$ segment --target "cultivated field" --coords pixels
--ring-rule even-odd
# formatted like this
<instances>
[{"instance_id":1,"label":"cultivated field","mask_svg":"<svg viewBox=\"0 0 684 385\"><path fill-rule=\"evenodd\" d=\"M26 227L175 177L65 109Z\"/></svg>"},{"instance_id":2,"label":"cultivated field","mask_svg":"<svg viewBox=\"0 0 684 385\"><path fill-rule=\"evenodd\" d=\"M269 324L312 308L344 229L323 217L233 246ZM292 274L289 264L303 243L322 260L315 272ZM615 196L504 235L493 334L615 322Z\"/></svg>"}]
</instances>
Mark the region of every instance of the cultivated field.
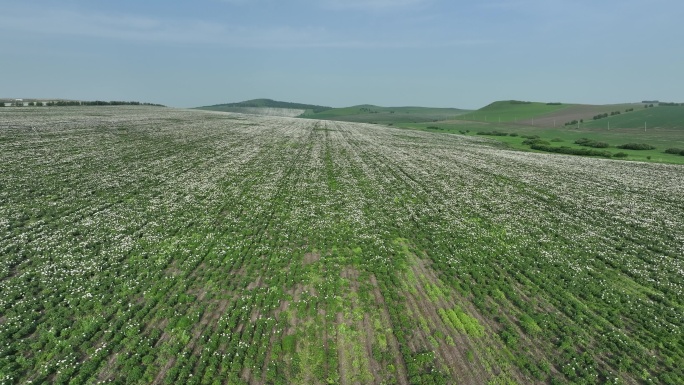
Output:
<instances>
[{"instance_id":1,"label":"cultivated field","mask_svg":"<svg viewBox=\"0 0 684 385\"><path fill-rule=\"evenodd\" d=\"M269 107L226 107L222 108L222 112L232 112L237 113L264 116L287 117L295 117L302 114L306 111L302 109L276 108Z\"/></svg>"},{"instance_id":2,"label":"cultivated field","mask_svg":"<svg viewBox=\"0 0 684 385\"><path fill-rule=\"evenodd\" d=\"M682 384L684 375L684 167L510 151L483 137L438 134L362 124L143 107L25 107L0 109L0 383L293 384Z\"/></svg>"}]
</instances>

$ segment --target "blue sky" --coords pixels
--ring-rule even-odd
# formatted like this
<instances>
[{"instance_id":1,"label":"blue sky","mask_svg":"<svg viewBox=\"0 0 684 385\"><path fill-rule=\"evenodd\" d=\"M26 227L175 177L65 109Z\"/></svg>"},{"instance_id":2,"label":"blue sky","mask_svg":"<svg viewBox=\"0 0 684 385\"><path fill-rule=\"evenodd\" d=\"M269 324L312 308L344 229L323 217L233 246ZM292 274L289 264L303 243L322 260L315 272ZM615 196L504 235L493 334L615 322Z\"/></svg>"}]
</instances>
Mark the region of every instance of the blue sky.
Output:
<instances>
[{"instance_id":1,"label":"blue sky","mask_svg":"<svg viewBox=\"0 0 684 385\"><path fill-rule=\"evenodd\" d=\"M684 102L684 21L684 3L680 0L590 0L483 0L479 1L437 0L260 0L129 1L33 0L29 1L0 1L0 97L25 97L145 101L185 107L240 101L259 97L339 107L367 103L388 106L426 106L478 108L496 100L511 99L605 104L653 99Z\"/></svg>"}]
</instances>

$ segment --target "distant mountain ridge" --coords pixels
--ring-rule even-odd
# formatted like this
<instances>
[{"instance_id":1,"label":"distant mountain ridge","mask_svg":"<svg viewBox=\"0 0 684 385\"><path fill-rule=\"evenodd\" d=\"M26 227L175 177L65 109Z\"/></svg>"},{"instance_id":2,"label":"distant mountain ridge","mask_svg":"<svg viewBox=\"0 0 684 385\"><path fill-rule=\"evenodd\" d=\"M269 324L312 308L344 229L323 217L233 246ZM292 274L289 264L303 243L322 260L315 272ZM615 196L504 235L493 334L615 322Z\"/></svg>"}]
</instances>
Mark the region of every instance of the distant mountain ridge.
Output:
<instances>
[{"instance_id":1,"label":"distant mountain ridge","mask_svg":"<svg viewBox=\"0 0 684 385\"><path fill-rule=\"evenodd\" d=\"M298 117L302 118L393 125L397 124L430 123L450 121L475 122L499 124L526 125L538 127L553 127L578 126L601 128L637 128L646 126L664 128L684 128L684 103L628 103L601 105L553 102L537 102L514 100L495 101L477 110L467 110L455 108L411 107L385 107L368 104L337 108L317 105L277 101L270 99L254 99L241 102L220 104L197 108L199 109L256 115Z\"/></svg>"},{"instance_id":2,"label":"distant mountain ridge","mask_svg":"<svg viewBox=\"0 0 684 385\"><path fill-rule=\"evenodd\" d=\"M226 111L231 112L231 109L236 108L242 108L246 107L251 108L274 108L300 110L309 110L312 112L316 113L332 109L332 107L316 105L297 103L278 101L270 99L262 98L260 99L255 99L234 103L230 103L218 104L209 106L197 107L197 109L220 111Z\"/></svg>"},{"instance_id":3,"label":"distant mountain ridge","mask_svg":"<svg viewBox=\"0 0 684 385\"><path fill-rule=\"evenodd\" d=\"M258 115L283 116L328 120L385 124L392 124L404 122L417 122L436 121L455 118L470 111L456 108L406 107L385 107L368 104L364 104L348 107L336 108L317 105L277 101L270 99L254 99L241 102L220 104L210 106L196 107L198 109Z\"/></svg>"}]
</instances>

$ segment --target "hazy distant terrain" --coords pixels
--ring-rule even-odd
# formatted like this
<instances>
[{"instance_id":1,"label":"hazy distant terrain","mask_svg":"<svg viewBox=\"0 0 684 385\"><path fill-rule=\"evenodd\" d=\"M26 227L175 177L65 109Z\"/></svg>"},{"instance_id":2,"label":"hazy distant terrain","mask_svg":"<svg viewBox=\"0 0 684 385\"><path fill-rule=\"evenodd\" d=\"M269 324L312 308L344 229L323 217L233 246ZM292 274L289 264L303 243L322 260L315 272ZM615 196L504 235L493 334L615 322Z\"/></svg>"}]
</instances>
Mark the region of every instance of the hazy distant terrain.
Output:
<instances>
[{"instance_id":1,"label":"hazy distant terrain","mask_svg":"<svg viewBox=\"0 0 684 385\"><path fill-rule=\"evenodd\" d=\"M314 105L276 101L269 99L257 99L241 102L201 107L197 109L260 115L266 115L298 117L314 119L372 123L391 124L405 122L420 122L444 120L454 118L469 111L455 108L404 107L383 107L371 105L363 105L341 108L336 108ZM279 114L273 115L272 111L279 112Z\"/></svg>"},{"instance_id":2,"label":"hazy distant terrain","mask_svg":"<svg viewBox=\"0 0 684 385\"><path fill-rule=\"evenodd\" d=\"M197 109L227 112L233 112L247 114L269 116L296 117L308 111L318 112L330 109L332 107L277 101L270 99L254 99L246 101L234 103L227 103L201 107L197 107Z\"/></svg>"}]
</instances>

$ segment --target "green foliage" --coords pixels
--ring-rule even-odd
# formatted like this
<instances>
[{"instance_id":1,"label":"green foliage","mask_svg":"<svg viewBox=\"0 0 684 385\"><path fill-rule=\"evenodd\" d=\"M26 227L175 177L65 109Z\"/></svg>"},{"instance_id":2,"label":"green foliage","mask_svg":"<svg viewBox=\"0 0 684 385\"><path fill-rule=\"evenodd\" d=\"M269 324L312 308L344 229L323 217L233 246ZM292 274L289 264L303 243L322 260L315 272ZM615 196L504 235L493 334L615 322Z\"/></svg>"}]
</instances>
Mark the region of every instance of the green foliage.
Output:
<instances>
[{"instance_id":1,"label":"green foliage","mask_svg":"<svg viewBox=\"0 0 684 385\"><path fill-rule=\"evenodd\" d=\"M474 337L484 337L484 329L475 318L467 314L461 308L457 307L453 309L439 309L438 312L444 323L451 326L458 331Z\"/></svg>"},{"instance_id":2,"label":"green foliage","mask_svg":"<svg viewBox=\"0 0 684 385\"><path fill-rule=\"evenodd\" d=\"M529 334L534 335L538 334L542 331L538 324L537 323L533 318L526 314L522 314L520 318L520 324L524 331Z\"/></svg>"},{"instance_id":3,"label":"green foliage","mask_svg":"<svg viewBox=\"0 0 684 385\"><path fill-rule=\"evenodd\" d=\"M653 146L645 143L627 143L629 144L625 144L617 146L617 148L623 149L640 150L652 150L657 148Z\"/></svg>"},{"instance_id":4,"label":"green foliage","mask_svg":"<svg viewBox=\"0 0 684 385\"><path fill-rule=\"evenodd\" d=\"M684 106L684 103L663 102L662 102L658 103L659 106L672 107L677 107Z\"/></svg>"},{"instance_id":5,"label":"green foliage","mask_svg":"<svg viewBox=\"0 0 684 385\"><path fill-rule=\"evenodd\" d=\"M597 148L605 148L609 147L609 144L604 142L596 141L586 138L580 138L575 141L575 145L576 144L583 146Z\"/></svg>"},{"instance_id":6,"label":"green foliage","mask_svg":"<svg viewBox=\"0 0 684 385\"><path fill-rule=\"evenodd\" d=\"M283 337L282 342L282 349L285 353L289 354L293 354L295 352L296 348L296 337L293 335L287 335Z\"/></svg>"},{"instance_id":7,"label":"green foliage","mask_svg":"<svg viewBox=\"0 0 684 385\"><path fill-rule=\"evenodd\" d=\"M682 383L684 348L678 334L684 307L684 287L680 278L684 212L680 168L632 162L611 162L504 151L491 139L352 124L256 117L136 106L63 108L4 109L0 137L4 183L0 189L0 383L142 383L187 384L394 383L435 384L498 382L515 378L534 383L598 383L619 376L626 383ZM599 133L540 130L516 126L522 137L496 137L517 144L530 137L603 140ZM480 123L469 126L444 124L445 132L483 127ZM682 157L656 150L629 156ZM619 143L643 141L620 132Z\"/></svg>"},{"instance_id":8,"label":"green foliage","mask_svg":"<svg viewBox=\"0 0 684 385\"><path fill-rule=\"evenodd\" d=\"M50 101L46 103L46 106L55 106L59 107L74 106L151 106L164 107L164 105L151 103L146 103L135 101L98 101L100 100L92 101L84 101L62 100L55 101Z\"/></svg>"},{"instance_id":9,"label":"green foliage","mask_svg":"<svg viewBox=\"0 0 684 385\"><path fill-rule=\"evenodd\" d=\"M604 157L612 157L612 153L608 151L601 151L589 149L574 148L563 146L559 147L555 147L547 145L541 144L532 144L531 148L535 150L564 154L573 155L593 156Z\"/></svg>"},{"instance_id":10,"label":"green foliage","mask_svg":"<svg viewBox=\"0 0 684 385\"><path fill-rule=\"evenodd\" d=\"M493 130L495 131L481 131L477 132L477 135L490 136L507 136L510 134L506 132L499 131Z\"/></svg>"},{"instance_id":11,"label":"green foliage","mask_svg":"<svg viewBox=\"0 0 684 385\"><path fill-rule=\"evenodd\" d=\"M522 142L524 145L528 145L530 146L534 145L549 146L552 144L548 141L537 138L533 138L535 139L527 139Z\"/></svg>"}]
</instances>

